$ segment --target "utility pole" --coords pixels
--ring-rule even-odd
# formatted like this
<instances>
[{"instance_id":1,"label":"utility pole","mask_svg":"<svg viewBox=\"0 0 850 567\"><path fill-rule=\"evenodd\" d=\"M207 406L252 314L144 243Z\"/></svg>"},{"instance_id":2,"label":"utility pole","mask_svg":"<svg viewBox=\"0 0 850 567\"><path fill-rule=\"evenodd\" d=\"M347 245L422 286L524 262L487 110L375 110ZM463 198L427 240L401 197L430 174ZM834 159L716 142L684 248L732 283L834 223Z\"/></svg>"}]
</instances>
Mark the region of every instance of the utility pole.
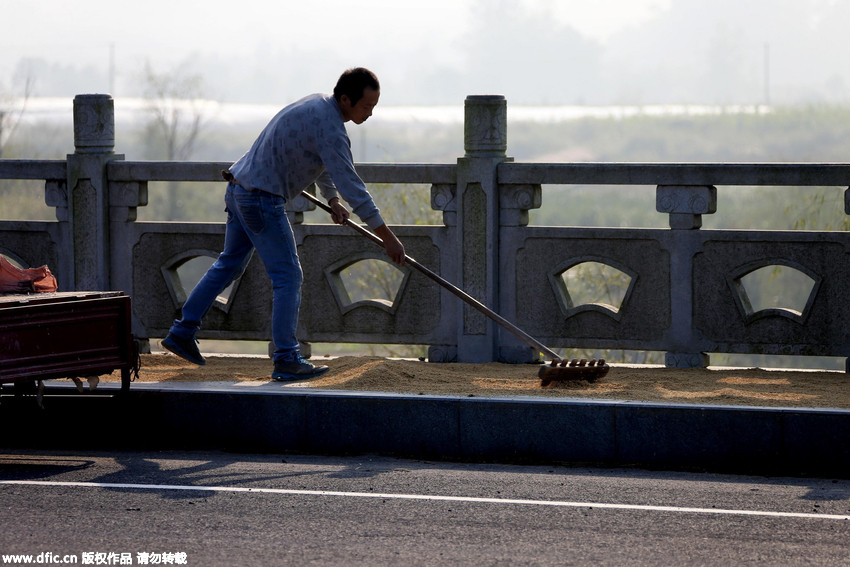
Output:
<instances>
[{"instance_id":1,"label":"utility pole","mask_svg":"<svg viewBox=\"0 0 850 567\"><path fill-rule=\"evenodd\" d=\"M108 92L114 97L116 95L115 90L115 46L114 42L110 43L109 54L109 63L108 76L109 88Z\"/></svg>"},{"instance_id":2,"label":"utility pole","mask_svg":"<svg viewBox=\"0 0 850 567\"><path fill-rule=\"evenodd\" d=\"M770 68L770 46L768 42L765 42L764 47L764 95L764 104L768 107L770 104L770 78L769 74Z\"/></svg>"}]
</instances>

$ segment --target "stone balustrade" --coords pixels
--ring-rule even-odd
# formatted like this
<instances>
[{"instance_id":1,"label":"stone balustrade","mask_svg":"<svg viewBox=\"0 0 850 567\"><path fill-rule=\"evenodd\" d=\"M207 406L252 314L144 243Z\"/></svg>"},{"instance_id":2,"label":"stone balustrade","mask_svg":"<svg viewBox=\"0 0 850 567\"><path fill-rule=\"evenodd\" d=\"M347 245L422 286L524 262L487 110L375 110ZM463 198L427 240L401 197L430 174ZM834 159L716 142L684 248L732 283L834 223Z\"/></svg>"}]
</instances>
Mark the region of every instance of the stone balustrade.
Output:
<instances>
[{"instance_id":1,"label":"stone balustrade","mask_svg":"<svg viewBox=\"0 0 850 567\"><path fill-rule=\"evenodd\" d=\"M359 164L357 170L367 183L430 184L432 208L443 212L442 225L393 226L410 256L459 286L551 348L623 349L665 352L667 366L690 367L707 365L709 352L847 357L850 352L848 232L828 231L703 230L702 217L718 210L717 186L849 186L849 164L728 164L516 163L507 154L506 100L499 96L469 96L465 102L464 156L449 164ZM149 181L218 181L226 163L128 161L114 151L113 100L107 95L82 95L74 99L75 152L65 160L0 160L0 179L44 179L44 201L56 210L56 221L0 221L0 253L25 266L50 265L63 290L120 290L133 298L133 333L143 341L164 336L187 294L178 269L196 256L215 257L223 245L224 223L138 222L135 210L146 205ZM357 262L386 262L382 250L343 226L303 223L303 212L313 206L301 197L288 205L305 273L299 332L301 341L428 345L431 361L528 362L540 356L515 337L426 278L405 269L392 298L351 300L342 273ZM656 211L669 215L669 229L528 226L528 211L545 205L541 185L656 185ZM210 311L199 338L270 340L271 287L258 258L253 259L244 275ZM747 278L757 272L782 268L809 282L809 297L798 305L758 308L747 294ZM592 266L620 282L622 292L614 302L582 301L582 268ZM850 199L845 191L845 212L850 214Z\"/></svg>"}]
</instances>

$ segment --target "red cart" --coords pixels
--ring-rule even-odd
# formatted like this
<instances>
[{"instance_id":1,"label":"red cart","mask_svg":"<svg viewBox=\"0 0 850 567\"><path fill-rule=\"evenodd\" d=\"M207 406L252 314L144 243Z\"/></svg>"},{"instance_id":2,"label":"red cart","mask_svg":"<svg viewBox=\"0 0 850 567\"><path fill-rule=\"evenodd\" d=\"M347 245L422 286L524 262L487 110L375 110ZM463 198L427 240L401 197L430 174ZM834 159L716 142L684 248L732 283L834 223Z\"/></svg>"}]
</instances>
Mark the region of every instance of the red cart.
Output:
<instances>
[{"instance_id":1,"label":"red cart","mask_svg":"<svg viewBox=\"0 0 850 567\"><path fill-rule=\"evenodd\" d=\"M121 393L128 392L133 375L138 373L139 365L138 346L131 332L131 316L130 297L119 291L96 292L68 292L0 295L0 384L12 383L18 386L34 385L36 381L57 378L86 378L111 373L115 370L121 370Z\"/></svg>"}]
</instances>

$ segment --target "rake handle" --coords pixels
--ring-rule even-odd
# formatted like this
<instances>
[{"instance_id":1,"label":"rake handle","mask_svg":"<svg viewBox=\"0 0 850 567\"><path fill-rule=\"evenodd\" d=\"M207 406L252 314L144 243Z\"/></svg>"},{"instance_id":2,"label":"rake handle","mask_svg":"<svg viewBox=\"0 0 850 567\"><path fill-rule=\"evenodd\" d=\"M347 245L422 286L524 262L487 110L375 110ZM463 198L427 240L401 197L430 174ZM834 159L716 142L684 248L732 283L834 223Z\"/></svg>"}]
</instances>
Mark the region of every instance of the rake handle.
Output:
<instances>
[{"instance_id":1,"label":"rake handle","mask_svg":"<svg viewBox=\"0 0 850 567\"><path fill-rule=\"evenodd\" d=\"M409 256L405 254L405 262L413 267L498 324L513 334L522 341L556 361L560 361L563 359L553 351L506 319L461 289ZM350 219L346 219L344 224L352 228L378 245L384 247L383 240L373 233ZM310 201L325 211L332 214L332 209L312 194L302 190L302 195Z\"/></svg>"}]
</instances>

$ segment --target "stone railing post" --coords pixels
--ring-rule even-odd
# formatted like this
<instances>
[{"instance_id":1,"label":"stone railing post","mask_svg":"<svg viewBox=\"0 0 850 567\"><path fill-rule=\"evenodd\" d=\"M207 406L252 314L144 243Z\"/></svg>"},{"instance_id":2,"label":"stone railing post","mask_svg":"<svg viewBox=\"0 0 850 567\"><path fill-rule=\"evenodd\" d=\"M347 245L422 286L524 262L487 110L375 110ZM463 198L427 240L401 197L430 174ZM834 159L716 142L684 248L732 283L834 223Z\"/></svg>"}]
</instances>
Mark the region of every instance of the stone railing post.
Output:
<instances>
[{"instance_id":1,"label":"stone railing post","mask_svg":"<svg viewBox=\"0 0 850 567\"><path fill-rule=\"evenodd\" d=\"M701 299L694 296L694 280L693 267L695 255L700 252L701 244L695 233L702 227L702 215L715 213L717 206L717 189L713 186L669 186L659 185L656 189L656 211L664 213L668 213L670 228L679 232L675 247L670 250L671 280L671 313L672 325L668 336L673 349L665 353L665 366L670 367L692 368L709 366L709 356L693 345L699 344L698 332L693 325L694 302Z\"/></svg>"},{"instance_id":2,"label":"stone railing post","mask_svg":"<svg viewBox=\"0 0 850 567\"><path fill-rule=\"evenodd\" d=\"M65 289L84 290L107 290L111 288L110 273L110 220L109 193L105 167L110 161L124 158L114 153L114 101L110 95L102 94L76 95L73 105L75 153L67 156L67 217L73 262L72 282L64 285Z\"/></svg>"},{"instance_id":3,"label":"stone railing post","mask_svg":"<svg viewBox=\"0 0 850 567\"><path fill-rule=\"evenodd\" d=\"M499 311L499 246L500 202L497 181L497 166L507 160L507 100L501 95L467 96L465 103L465 123L464 134L465 156L458 159L456 204L458 273L456 279L465 291L497 312ZM458 362L487 362L498 360L498 330L491 320L464 302L458 306Z\"/></svg>"}]
</instances>

